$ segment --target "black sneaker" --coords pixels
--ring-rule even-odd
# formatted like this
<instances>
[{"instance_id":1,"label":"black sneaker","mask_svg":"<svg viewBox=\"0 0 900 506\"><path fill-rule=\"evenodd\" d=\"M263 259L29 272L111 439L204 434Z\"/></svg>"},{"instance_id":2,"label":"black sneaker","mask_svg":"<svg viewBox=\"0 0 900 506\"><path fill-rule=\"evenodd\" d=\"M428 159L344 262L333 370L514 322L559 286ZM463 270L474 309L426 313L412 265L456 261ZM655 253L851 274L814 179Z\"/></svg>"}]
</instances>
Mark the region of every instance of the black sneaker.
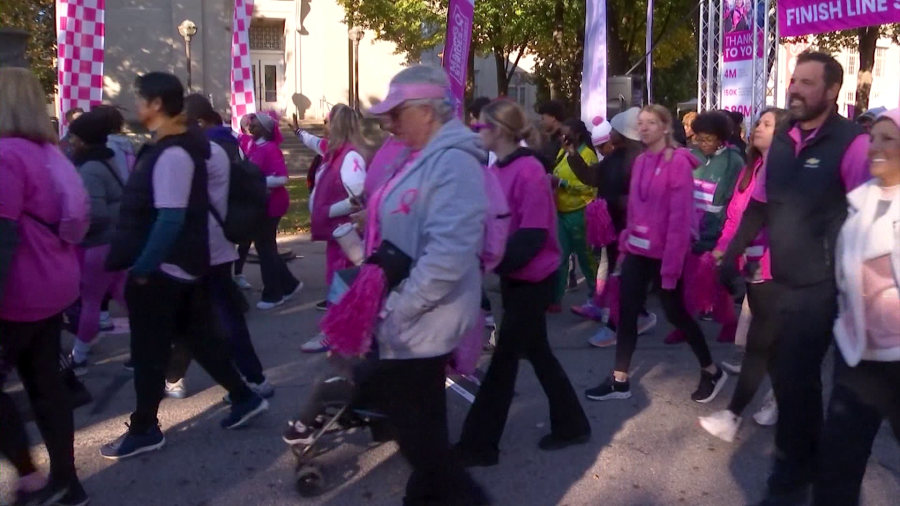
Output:
<instances>
[{"instance_id":1,"label":"black sneaker","mask_svg":"<svg viewBox=\"0 0 900 506\"><path fill-rule=\"evenodd\" d=\"M69 487L67 485L50 481L42 488L33 492L17 492L15 502L11 504L14 506L50 506L56 504L67 492Z\"/></svg>"},{"instance_id":2,"label":"black sneaker","mask_svg":"<svg viewBox=\"0 0 900 506\"><path fill-rule=\"evenodd\" d=\"M570 446L584 444L589 442L591 438L591 433L587 431L587 433L574 437L563 438L552 433L545 436L540 440L538 445L541 450L548 451L554 451L563 449Z\"/></svg>"},{"instance_id":3,"label":"black sneaker","mask_svg":"<svg viewBox=\"0 0 900 506\"><path fill-rule=\"evenodd\" d=\"M328 307L328 303L327 300L323 300L318 302L315 304L315 309L318 311L323 311L321 312L327 311Z\"/></svg>"},{"instance_id":4,"label":"black sneaker","mask_svg":"<svg viewBox=\"0 0 900 506\"><path fill-rule=\"evenodd\" d=\"M701 377L696 391L691 395L691 399L699 403L708 403L714 400L726 383L728 376L726 372L721 368L717 368L717 373L714 374L704 370L701 371Z\"/></svg>"},{"instance_id":5,"label":"black sneaker","mask_svg":"<svg viewBox=\"0 0 900 506\"><path fill-rule=\"evenodd\" d=\"M163 447L165 443L165 437L158 426L154 426L151 430L144 434L138 434L132 433L130 427L127 432L114 441L102 447L100 453L105 458L113 460L118 460L135 456L144 453L157 450Z\"/></svg>"},{"instance_id":6,"label":"black sneaker","mask_svg":"<svg viewBox=\"0 0 900 506\"><path fill-rule=\"evenodd\" d=\"M609 375L602 384L594 388L586 390L585 394L588 399L598 401L627 399L631 397L630 386L630 382L627 380L623 382L616 381L612 375Z\"/></svg>"},{"instance_id":7,"label":"black sneaker","mask_svg":"<svg viewBox=\"0 0 900 506\"><path fill-rule=\"evenodd\" d=\"M267 401L255 393L247 400L237 404L233 404L229 415L220 422L221 427L227 429L235 429L244 425L253 418L268 410L269 405Z\"/></svg>"},{"instance_id":8,"label":"black sneaker","mask_svg":"<svg viewBox=\"0 0 900 506\"><path fill-rule=\"evenodd\" d=\"M804 487L804 488L795 492L787 494L772 494L771 492L760 502L748 506L804 506L808 504L810 499L809 487Z\"/></svg>"},{"instance_id":9,"label":"black sneaker","mask_svg":"<svg viewBox=\"0 0 900 506\"><path fill-rule=\"evenodd\" d=\"M467 468L472 467L491 467L499 464L499 452L488 452L471 450L458 443L450 448L462 466Z\"/></svg>"},{"instance_id":10,"label":"black sneaker","mask_svg":"<svg viewBox=\"0 0 900 506\"><path fill-rule=\"evenodd\" d=\"M91 500L83 488L80 482L77 481L70 485L66 494L54 504L56 506L87 506Z\"/></svg>"},{"instance_id":11,"label":"black sneaker","mask_svg":"<svg viewBox=\"0 0 900 506\"><path fill-rule=\"evenodd\" d=\"M283 440L290 445L309 445L313 443L315 431L312 427L306 425L298 421L288 421L288 427L283 434Z\"/></svg>"},{"instance_id":12,"label":"black sneaker","mask_svg":"<svg viewBox=\"0 0 900 506\"><path fill-rule=\"evenodd\" d=\"M134 364L133 359L129 357L129 359L123 364L123 368L129 372L133 372L134 370Z\"/></svg>"}]
</instances>

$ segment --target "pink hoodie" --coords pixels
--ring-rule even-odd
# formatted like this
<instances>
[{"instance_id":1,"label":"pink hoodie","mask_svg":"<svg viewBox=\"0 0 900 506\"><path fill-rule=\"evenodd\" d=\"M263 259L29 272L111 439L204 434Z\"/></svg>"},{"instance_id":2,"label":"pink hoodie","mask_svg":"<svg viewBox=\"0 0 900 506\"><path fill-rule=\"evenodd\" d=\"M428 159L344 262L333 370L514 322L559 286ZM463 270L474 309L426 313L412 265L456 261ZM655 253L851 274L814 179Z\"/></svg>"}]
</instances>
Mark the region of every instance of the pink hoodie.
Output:
<instances>
[{"instance_id":1,"label":"pink hoodie","mask_svg":"<svg viewBox=\"0 0 900 506\"><path fill-rule=\"evenodd\" d=\"M265 176L288 177L284 156L280 148L281 137L277 134L277 140L268 141L261 143L254 141L250 143L246 153L246 159L257 165ZM286 214L290 203L287 189L283 186L270 188L268 206L268 217L280 217Z\"/></svg>"},{"instance_id":2,"label":"pink hoodie","mask_svg":"<svg viewBox=\"0 0 900 506\"><path fill-rule=\"evenodd\" d=\"M699 161L687 149L679 148L674 150L670 161L665 160L666 149L659 153L644 152L635 160L632 170L627 212L627 225L620 238L620 243L628 253L662 260L661 277L663 289L675 289L689 251L696 224L694 219L693 180L692 170L699 165Z\"/></svg>"},{"instance_id":3,"label":"pink hoodie","mask_svg":"<svg viewBox=\"0 0 900 506\"><path fill-rule=\"evenodd\" d=\"M726 220L719 240L714 250L724 252L735 235L739 227L743 213L748 206L758 181L763 172L759 170L763 163L764 158L760 157L753 167L745 166L738 178L732 198L726 212ZM764 229L760 234L746 250L747 261L760 263L760 277L762 281L772 280L769 248L767 235ZM747 170L752 170L752 176L749 184L743 192L739 189L740 183L743 179Z\"/></svg>"}]
</instances>

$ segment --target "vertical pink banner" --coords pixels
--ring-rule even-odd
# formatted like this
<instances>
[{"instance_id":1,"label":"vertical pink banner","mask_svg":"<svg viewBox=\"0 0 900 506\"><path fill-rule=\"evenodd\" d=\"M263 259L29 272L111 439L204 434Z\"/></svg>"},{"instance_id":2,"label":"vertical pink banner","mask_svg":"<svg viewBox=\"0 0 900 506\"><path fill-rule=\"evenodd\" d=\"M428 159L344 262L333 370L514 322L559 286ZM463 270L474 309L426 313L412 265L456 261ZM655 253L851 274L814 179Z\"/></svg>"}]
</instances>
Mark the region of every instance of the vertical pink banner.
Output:
<instances>
[{"instance_id":1,"label":"vertical pink banner","mask_svg":"<svg viewBox=\"0 0 900 506\"><path fill-rule=\"evenodd\" d=\"M102 102L104 65L105 38L105 0L56 0L56 21L58 52L58 79L60 134L66 128L65 112L78 106L86 111Z\"/></svg>"},{"instance_id":2,"label":"vertical pink banner","mask_svg":"<svg viewBox=\"0 0 900 506\"><path fill-rule=\"evenodd\" d=\"M235 0L233 23L231 57L232 55L231 76L231 127L236 132L240 132L240 120L244 115L256 112L256 105L249 45L249 29L252 18L254 0Z\"/></svg>"},{"instance_id":3,"label":"vertical pink banner","mask_svg":"<svg viewBox=\"0 0 900 506\"><path fill-rule=\"evenodd\" d=\"M446 41L443 53L442 66L447 73L450 83L450 88L458 116L462 119L464 111L464 101L468 64L468 56L471 44L474 12L474 0L450 0L448 11L447 32Z\"/></svg>"}]
</instances>

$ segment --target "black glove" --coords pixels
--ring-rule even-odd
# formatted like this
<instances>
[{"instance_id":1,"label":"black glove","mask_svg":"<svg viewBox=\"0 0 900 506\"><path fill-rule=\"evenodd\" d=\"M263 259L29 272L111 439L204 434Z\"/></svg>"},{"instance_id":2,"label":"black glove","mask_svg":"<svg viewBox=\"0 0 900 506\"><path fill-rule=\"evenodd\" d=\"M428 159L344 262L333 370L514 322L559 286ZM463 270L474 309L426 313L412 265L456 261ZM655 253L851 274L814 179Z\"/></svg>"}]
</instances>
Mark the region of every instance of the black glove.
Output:
<instances>
[{"instance_id":1,"label":"black glove","mask_svg":"<svg viewBox=\"0 0 900 506\"><path fill-rule=\"evenodd\" d=\"M377 265L384 271L388 282L388 291L393 289L409 276L412 265L412 258L407 255L387 240L384 240L379 247L366 261L366 263Z\"/></svg>"}]
</instances>

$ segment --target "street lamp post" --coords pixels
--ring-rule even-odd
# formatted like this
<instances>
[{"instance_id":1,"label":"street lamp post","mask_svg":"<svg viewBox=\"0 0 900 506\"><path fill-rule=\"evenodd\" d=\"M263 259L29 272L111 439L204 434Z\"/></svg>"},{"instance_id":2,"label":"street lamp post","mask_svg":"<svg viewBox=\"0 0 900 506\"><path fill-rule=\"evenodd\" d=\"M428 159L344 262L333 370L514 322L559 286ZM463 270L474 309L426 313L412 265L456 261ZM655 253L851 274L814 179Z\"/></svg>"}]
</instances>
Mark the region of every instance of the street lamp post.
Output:
<instances>
[{"instance_id":1,"label":"street lamp post","mask_svg":"<svg viewBox=\"0 0 900 506\"><path fill-rule=\"evenodd\" d=\"M189 20L184 20L178 27L179 34L184 38L185 46L187 73L187 89L189 93L192 88L192 74L191 51L191 41L193 36L197 33L198 29L196 24Z\"/></svg>"},{"instance_id":2,"label":"street lamp post","mask_svg":"<svg viewBox=\"0 0 900 506\"><path fill-rule=\"evenodd\" d=\"M354 27L349 32L350 39L353 43L353 84L352 97L354 109L358 112L360 111L359 86L359 45L364 36L364 30L359 27Z\"/></svg>"}]
</instances>

